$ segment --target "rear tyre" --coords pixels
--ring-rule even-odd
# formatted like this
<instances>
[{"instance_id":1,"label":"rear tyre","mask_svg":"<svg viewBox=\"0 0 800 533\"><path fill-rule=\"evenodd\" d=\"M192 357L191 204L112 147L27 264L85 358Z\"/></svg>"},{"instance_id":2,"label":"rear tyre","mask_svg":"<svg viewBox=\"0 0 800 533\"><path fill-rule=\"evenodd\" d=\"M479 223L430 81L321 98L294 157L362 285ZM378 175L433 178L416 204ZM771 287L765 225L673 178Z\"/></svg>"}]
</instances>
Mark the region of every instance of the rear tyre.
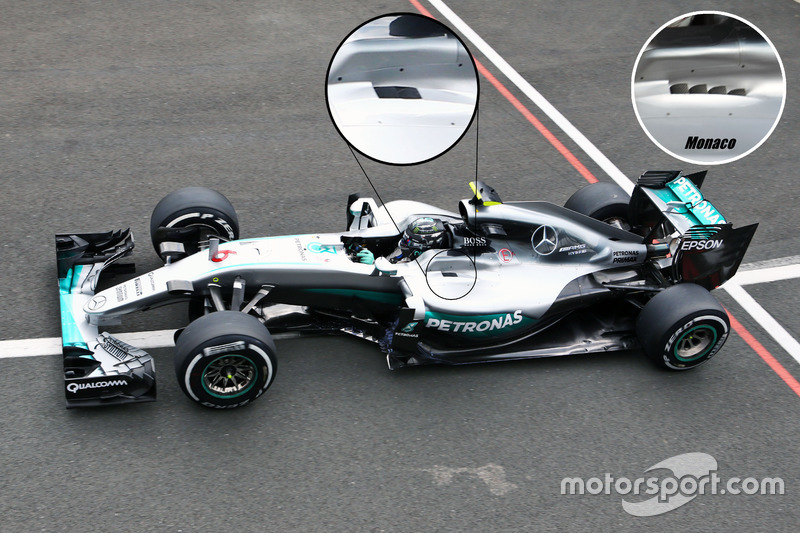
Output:
<instances>
[{"instance_id":1,"label":"rear tyre","mask_svg":"<svg viewBox=\"0 0 800 533\"><path fill-rule=\"evenodd\" d=\"M177 379L183 392L192 400L209 408L235 408L249 403L264 393L273 382L277 368L276 349L271 337L265 326L255 317L235 311L220 311L201 317L186 327L177 339L174 360Z\"/></svg>"},{"instance_id":2,"label":"rear tyre","mask_svg":"<svg viewBox=\"0 0 800 533\"><path fill-rule=\"evenodd\" d=\"M618 184L599 182L585 186L574 193L565 204L566 208L626 230L630 228L628 221L628 213L630 197Z\"/></svg>"},{"instance_id":3,"label":"rear tyre","mask_svg":"<svg viewBox=\"0 0 800 533\"><path fill-rule=\"evenodd\" d=\"M673 370L685 370L696 367L713 357L720 349L728 337L730 326L728 315L716 299L706 289L694 284L686 283L672 286L657 294L647 303L637 319L636 331L644 352L656 365Z\"/></svg>"},{"instance_id":4,"label":"rear tyre","mask_svg":"<svg viewBox=\"0 0 800 533\"><path fill-rule=\"evenodd\" d=\"M233 206L225 196L214 190L202 187L188 187L173 192L164 197L156 206L151 216L150 227L151 239L157 253L161 255L160 244L165 241L176 240L183 243L188 255L197 252L202 244L215 237L225 241L236 240L239 235L239 224L238 217ZM188 233L184 232L176 236L173 230L192 227L198 231Z\"/></svg>"}]
</instances>

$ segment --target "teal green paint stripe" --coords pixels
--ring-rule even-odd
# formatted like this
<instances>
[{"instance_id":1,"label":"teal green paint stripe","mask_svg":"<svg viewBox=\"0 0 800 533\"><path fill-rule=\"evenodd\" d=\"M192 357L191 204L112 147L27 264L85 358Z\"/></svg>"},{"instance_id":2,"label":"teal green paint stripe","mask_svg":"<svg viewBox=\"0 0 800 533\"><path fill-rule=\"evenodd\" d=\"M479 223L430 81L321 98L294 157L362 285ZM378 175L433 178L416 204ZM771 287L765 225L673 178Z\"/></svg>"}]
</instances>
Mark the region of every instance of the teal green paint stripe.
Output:
<instances>
[{"instance_id":1,"label":"teal green paint stripe","mask_svg":"<svg viewBox=\"0 0 800 533\"><path fill-rule=\"evenodd\" d=\"M267 263L268 265L295 266L313 266L318 267L330 265L327 263L319 263L319 264L307 262L280 262L270 261L268 262L242 264L234 264L217 268L209 271L209 273L219 272L225 270L231 270L235 271L242 268L251 267L264 267Z\"/></svg>"},{"instance_id":2,"label":"teal green paint stripe","mask_svg":"<svg viewBox=\"0 0 800 533\"><path fill-rule=\"evenodd\" d=\"M402 303L403 298L400 294L354 289L302 289L303 292L329 294L338 296L351 297L375 301L383 303L398 304Z\"/></svg>"},{"instance_id":3,"label":"teal green paint stripe","mask_svg":"<svg viewBox=\"0 0 800 533\"><path fill-rule=\"evenodd\" d=\"M81 273L84 266L78 265L69 269L65 278L59 280L61 325L62 329L62 345L88 349L88 345L83 338L72 313L73 305L75 296L72 293L73 289L77 288Z\"/></svg>"},{"instance_id":4,"label":"teal green paint stripe","mask_svg":"<svg viewBox=\"0 0 800 533\"><path fill-rule=\"evenodd\" d=\"M683 199L679 197L670 189L659 189L652 191L666 204L673 202L677 202L686 203ZM679 208L676 210L671 211L671 213L683 215L692 225L699 225L703 224L694 214L687 204L683 208Z\"/></svg>"}]
</instances>

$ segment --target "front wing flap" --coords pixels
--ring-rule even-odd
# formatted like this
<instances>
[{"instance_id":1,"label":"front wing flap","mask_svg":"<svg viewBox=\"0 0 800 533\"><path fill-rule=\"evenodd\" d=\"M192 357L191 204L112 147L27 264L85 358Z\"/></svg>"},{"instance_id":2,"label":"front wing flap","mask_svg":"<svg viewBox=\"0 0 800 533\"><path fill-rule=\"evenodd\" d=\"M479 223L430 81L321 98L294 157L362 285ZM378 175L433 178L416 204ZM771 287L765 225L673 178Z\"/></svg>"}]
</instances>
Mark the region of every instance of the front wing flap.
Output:
<instances>
[{"instance_id":1,"label":"front wing flap","mask_svg":"<svg viewBox=\"0 0 800 533\"><path fill-rule=\"evenodd\" d=\"M134 245L133 237L128 229L103 233L61 234L56 236L57 259L60 299L65 390L67 407L89 406L149 401L156 399L155 370L152 357L144 351L123 342L107 333L99 333L98 324L88 322L84 308L97 304L95 293L101 274L124 268L114 263L132 252Z\"/></svg>"}]
</instances>

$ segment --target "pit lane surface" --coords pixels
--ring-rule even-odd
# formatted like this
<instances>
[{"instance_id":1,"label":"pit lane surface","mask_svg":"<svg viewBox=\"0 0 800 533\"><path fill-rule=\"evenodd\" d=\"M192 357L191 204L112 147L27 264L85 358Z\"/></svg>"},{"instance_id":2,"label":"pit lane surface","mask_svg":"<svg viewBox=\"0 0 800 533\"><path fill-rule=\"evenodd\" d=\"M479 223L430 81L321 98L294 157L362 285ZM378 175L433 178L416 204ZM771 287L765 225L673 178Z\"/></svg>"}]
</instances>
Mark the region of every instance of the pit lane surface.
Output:
<instances>
[{"instance_id":1,"label":"pit lane surface","mask_svg":"<svg viewBox=\"0 0 800 533\"><path fill-rule=\"evenodd\" d=\"M792 530L798 521L797 396L738 335L732 335L720 355L693 373L675 374L654 370L638 352L453 368L428 367L389 373L376 347L353 339L324 337L279 342L279 376L267 395L246 409L219 413L195 407L180 392L172 376L169 350L153 350L160 374L158 403L89 411L63 411L60 357L0 359L2 371L2 531L242 530L430 531L435 530L667 530ZM329 120L324 101L324 74L336 44L357 24L383 13L415 10L407 1L372 3L342 2L327 11L310 2L213 4L3 2L0 94L2 98L3 267L0 277L2 339L56 337L59 331L52 235L60 231L91 231L131 226L138 237L137 265L144 270L158 266L147 238L148 215L159 198L177 187L194 184L222 189L238 209L245 237L342 229L347 193L370 191L361 171ZM662 154L638 127L629 99L630 70L641 45L664 21L701 7L695 3L623 2L605 9L513 1L450 6L630 178L649 168L697 169ZM789 90L784 117L769 141L744 160L711 169L704 191L736 225L762 222L746 262L797 255L796 174L800 61L792 52L798 41L800 6L793 2L722 2L716 7L749 19L768 35L784 58ZM478 169L505 199L541 199L561 203L586 181L503 97L482 80ZM785 496L705 495L663 515L638 519L622 511L620 494L561 495L564 477L637 479L657 462L690 451L715 456L721 477L782 477ZM418 197L452 209L475 174L475 130L454 149L425 167L385 167L361 160L384 200ZM797 279L746 288L796 339ZM800 368L726 293L715 294L771 354L796 378ZM183 310L168 308L133 317L119 331L159 330L182 325ZM601 181L609 177L539 112L538 116Z\"/></svg>"}]
</instances>

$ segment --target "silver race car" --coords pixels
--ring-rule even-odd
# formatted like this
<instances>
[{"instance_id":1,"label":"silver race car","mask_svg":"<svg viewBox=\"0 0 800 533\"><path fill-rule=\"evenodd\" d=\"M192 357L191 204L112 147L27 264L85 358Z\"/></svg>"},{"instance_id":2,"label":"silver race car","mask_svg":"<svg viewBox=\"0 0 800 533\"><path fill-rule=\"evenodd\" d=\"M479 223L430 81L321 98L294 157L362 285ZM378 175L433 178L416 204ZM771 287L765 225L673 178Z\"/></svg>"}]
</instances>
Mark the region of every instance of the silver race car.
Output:
<instances>
[{"instance_id":1,"label":"silver race car","mask_svg":"<svg viewBox=\"0 0 800 533\"><path fill-rule=\"evenodd\" d=\"M68 408L155 400L155 371L152 356L100 330L133 312L175 302L188 302L190 323L176 334L174 361L179 386L193 400L207 407L233 408L258 398L273 382L277 365L273 334L346 333L374 342L385 355L390 368L433 363L453 364L639 349L660 366L680 371L698 366L718 352L729 334L728 314L709 292L734 275L758 225L735 229L700 192L705 172L685 176L677 171L645 171L630 197L616 185L598 182L576 192L563 207L540 201L503 202L493 189L480 181L471 184L473 196L459 202L457 213L415 201L393 201L381 206L372 198L349 196L346 232L239 239L239 223L231 203L217 191L195 187L172 192L158 203L151 218L151 239L165 266L110 287L106 277L127 269L117 261L131 253L134 241L129 231L57 235L57 247L66 395Z\"/></svg>"}]
</instances>

